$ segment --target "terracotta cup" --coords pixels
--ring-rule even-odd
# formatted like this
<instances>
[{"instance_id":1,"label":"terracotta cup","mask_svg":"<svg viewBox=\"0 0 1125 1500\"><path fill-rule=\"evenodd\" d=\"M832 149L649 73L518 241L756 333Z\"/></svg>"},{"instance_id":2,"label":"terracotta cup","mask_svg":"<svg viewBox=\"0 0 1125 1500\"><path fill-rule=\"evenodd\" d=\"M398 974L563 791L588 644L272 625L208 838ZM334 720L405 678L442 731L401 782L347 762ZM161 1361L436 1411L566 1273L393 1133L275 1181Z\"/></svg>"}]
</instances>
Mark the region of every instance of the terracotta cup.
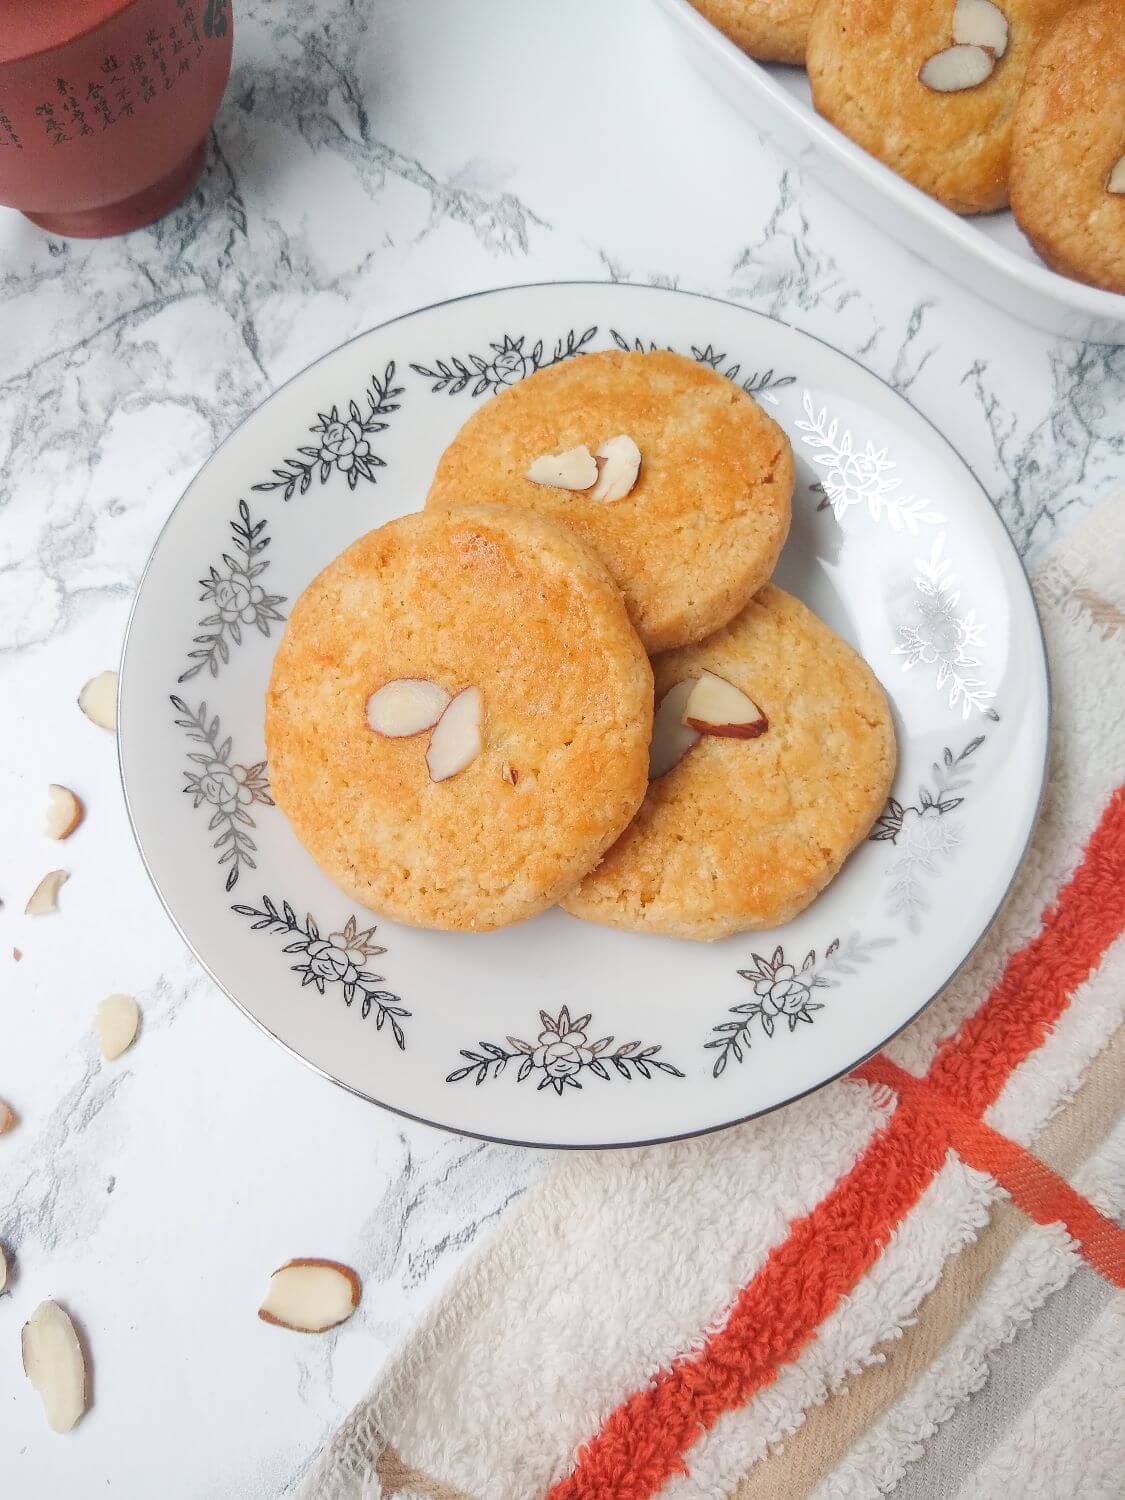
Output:
<instances>
[{"instance_id":1,"label":"terracotta cup","mask_svg":"<svg viewBox=\"0 0 1125 1500\"><path fill-rule=\"evenodd\" d=\"M122 233L156 220L179 202L195 183L205 160L207 134L229 76L233 29L229 0L2 0L0 22L0 203L19 209L33 222L56 235L95 237Z\"/></svg>"}]
</instances>

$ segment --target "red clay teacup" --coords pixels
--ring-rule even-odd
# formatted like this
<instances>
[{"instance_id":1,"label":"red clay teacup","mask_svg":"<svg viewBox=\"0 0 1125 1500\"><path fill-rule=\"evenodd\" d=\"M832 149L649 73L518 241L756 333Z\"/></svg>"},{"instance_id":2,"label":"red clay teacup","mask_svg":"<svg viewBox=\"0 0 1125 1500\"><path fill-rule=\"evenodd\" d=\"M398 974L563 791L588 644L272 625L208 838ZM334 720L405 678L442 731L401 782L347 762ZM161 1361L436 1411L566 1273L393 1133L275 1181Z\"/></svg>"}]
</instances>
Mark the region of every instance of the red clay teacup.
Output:
<instances>
[{"instance_id":1,"label":"red clay teacup","mask_svg":"<svg viewBox=\"0 0 1125 1500\"><path fill-rule=\"evenodd\" d=\"M0 0L0 203L19 209L36 225L59 235L93 237L122 233L151 222L176 205L192 187L204 164L207 134L229 75L233 29L230 0Z\"/></svg>"}]
</instances>

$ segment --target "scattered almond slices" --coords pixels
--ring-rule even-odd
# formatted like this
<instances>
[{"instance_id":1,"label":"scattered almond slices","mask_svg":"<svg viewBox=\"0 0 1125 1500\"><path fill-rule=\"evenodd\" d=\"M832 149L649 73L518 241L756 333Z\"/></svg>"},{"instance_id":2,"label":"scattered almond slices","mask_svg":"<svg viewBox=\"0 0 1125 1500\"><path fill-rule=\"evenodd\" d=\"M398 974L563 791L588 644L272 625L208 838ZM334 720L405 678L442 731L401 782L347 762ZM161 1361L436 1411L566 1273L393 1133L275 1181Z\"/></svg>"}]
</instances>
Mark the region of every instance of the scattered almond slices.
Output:
<instances>
[{"instance_id":1,"label":"scattered almond slices","mask_svg":"<svg viewBox=\"0 0 1125 1500\"><path fill-rule=\"evenodd\" d=\"M655 711L650 749L649 780L654 780L664 775L680 762L701 737L699 731L684 725L683 714L698 679L688 678L674 686L666 693Z\"/></svg>"},{"instance_id":2,"label":"scattered almond slices","mask_svg":"<svg viewBox=\"0 0 1125 1500\"><path fill-rule=\"evenodd\" d=\"M4 1290L7 1284L8 1274L8 1264L6 1254L2 1244L0 1244L0 1293Z\"/></svg>"},{"instance_id":3,"label":"scattered almond slices","mask_svg":"<svg viewBox=\"0 0 1125 1500\"><path fill-rule=\"evenodd\" d=\"M78 700L79 707L90 721L106 730L115 730L117 726L117 704L118 674L113 671L104 671L88 681L81 690Z\"/></svg>"},{"instance_id":4,"label":"scattered almond slices","mask_svg":"<svg viewBox=\"0 0 1125 1500\"><path fill-rule=\"evenodd\" d=\"M361 1295L361 1281L353 1269L332 1260L308 1258L290 1260L272 1274L265 1299L258 1312L259 1318L268 1323L295 1331L314 1333L324 1331L347 1320L358 1305Z\"/></svg>"},{"instance_id":5,"label":"scattered almond slices","mask_svg":"<svg viewBox=\"0 0 1125 1500\"><path fill-rule=\"evenodd\" d=\"M132 996L124 994L113 994L102 1000L97 1008L94 1024L103 1058L108 1061L114 1060L123 1054L132 1044L136 1037L140 1019L139 1007Z\"/></svg>"},{"instance_id":6,"label":"scattered almond slices","mask_svg":"<svg viewBox=\"0 0 1125 1500\"><path fill-rule=\"evenodd\" d=\"M29 899L25 909L25 915L35 916L53 913L58 910L58 893L62 886L69 878L69 873L64 870L52 870L43 877Z\"/></svg>"},{"instance_id":7,"label":"scattered almond slices","mask_svg":"<svg viewBox=\"0 0 1125 1500\"><path fill-rule=\"evenodd\" d=\"M58 840L66 839L74 832L84 817L84 805L74 792L67 788L58 784L50 784L48 788L48 801L45 831L48 837Z\"/></svg>"},{"instance_id":8,"label":"scattered almond slices","mask_svg":"<svg viewBox=\"0 0 1125 1500\"><path fill-rule=\"evenodd\" d=\"M1109 173L1106 185L1107 191L1112 194L1125 194L1125 155L1121 155Z\"/></svg>"},{"instance_id":9,"label":"scattered almond slices","mask_svg":"<svg viewBox=\"0 0 1125 1500\"><path fill-rule=\"evenodd\" d=\"M526 478L535 484L575 491L584 491L592 488L599 479L598 464L586 445L580 445L555 455L542 455L533 461L526 472Z\"/></svg>"},{"instance_id":10,"label":"scattered almond slices","mask_svg":"<svg viewBox=\"0 0 1125 1500\"><path fill-rule=\"evenodd\" d=\"M456 694L451 700L435 726L426 756L430 777L433 782L441 782L457 774L475 761L481 751L481 695L478 688L469 687Z\"/></svg>"},{"instance_id":11,"label":"scattered almond slices","mask_svg":"<svg viewBox=\"0 0 1125 1500\"><path fill-rule=\"evenodd\" d=\"M519 771L508 762L504 761L501 766L501 779L506 783L514 787L518 784L520 777Z\"/></svg>"},{"instance_id":12,"label":"scattered almond slices","mask_svg":"<svg viewBox=\"0 0 1125 1500\"><path fill-rule=\"evenodd\" d=\"M404 678L390 681L373 693L367 700L366 715L369 727L376 733L388 738L411 737L435 727L450 701L450 694L439 685L424 679Z\"/></svg>"},{"instance_id":13,"label":"scattered almond slices","mask_svg":"<svg viewBox=\"0 0 1125 1500\"><path fill-rule=\"evenodd\" d=\"M637 481L641 459L640 451L633 439L624 433L607 439L596 451L594 457L599 469L599 477L591 493L591 499L604 502L613 502L626 497L633 489Z\"/></svg>"},{"instance_id":14,"label":"scattered almond slices","mask_svg":"<svg viewBox=\"0 0 1125 1500\"><path fill-rule=\"evenodd\" d=\"M924 62L917 75L920 82L932 91L942 93L958 92L976 87L985 81L995 69L995 57L991 51L981 46L956 44L933 55Z\"/></svg>"},{"instance_id":15,"label":"scattered almond slices","mask_svg":"<svg viewBox=\"0 0 1125 1500\"><path fill-rule=\"evenodd\" d=\"M696 681L684 708L682 721L685 727L704 735L729 738L752 739L764 734L768 728L768 720L755 703L740 689L719 675L705 670Z\"/></svg>"},{"instance_id":16,"label":"scattered almond slices","mask_svg":"<svg viewBox=\"0 0 1125 1500\"><path fill-rule=\"evenodd\" d=\"M956 44L975 45L991 51L997 61L1003 57L1007 48L1009 36L1009 27L1006 15L990 0L956 0L953 19L953 39Z\"/></svg>"},{"instance_id":17,"label":"scattered almond slices","mask_svg":"<svg viewBox=\"0 0 1125 1500\"><path fill-rule=\"evenodd\" d=\"M6 1101L0 1100L0 1135L4 1134L12 1128L16 1122L16 1116L10 1105L8 1105Z\"/></svg>"},{"instance_id":18,"label":"scattered almond slices","mask_svg":"<svg viewBox=\"0 0 1125 1500\"><path fill-rule=\"evenodd\" d=\"M25 1374L42 1399L49 1426L56 1432L68 1432L79 1420L86 1408L86 1369L82 1349L73 1325L67 1313L53 1301L47 1300L38 1306L22 1329L22 1352Z\"/></svg>"}]
</instances>

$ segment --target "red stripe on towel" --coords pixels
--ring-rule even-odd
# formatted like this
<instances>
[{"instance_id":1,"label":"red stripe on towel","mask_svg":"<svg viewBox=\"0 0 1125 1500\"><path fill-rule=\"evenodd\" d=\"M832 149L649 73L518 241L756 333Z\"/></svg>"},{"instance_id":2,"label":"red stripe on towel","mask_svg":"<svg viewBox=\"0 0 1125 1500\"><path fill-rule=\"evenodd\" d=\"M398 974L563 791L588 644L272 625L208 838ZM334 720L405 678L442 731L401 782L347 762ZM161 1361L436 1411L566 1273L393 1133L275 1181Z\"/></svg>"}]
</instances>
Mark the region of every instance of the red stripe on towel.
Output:
<instances>
[{"instance_id":1,"label":"red stripe on towel","mask_svg":"<svg viewBox=\"0 0 1125 1500\"><path fill-rule=\"evenodd\" d=\"M1014 1203L1033 1221L1042 1224L1061 1223L1075 1241L1088 1264L1114 1285L1125 1288L1125 1232L1033 1153L970 1114L933 1087L928 1079L919 1079L880 1055L856 1071L869 1082L885 1084L897 1092L900 1099L913 1098L921 1108L928 1107L945 1125L950 1144L967 1164L992 1176L1009 1193Z\"/></svg>"},{"instance_id":2,"label":"red stripe on towel","mask_svg":"<svg viewBox=\"0 0 1125 1500\"><path fill-rule=\"evenodd\" d=\"M1043 917L1040 933L1009 958L1003 974L987 1000L963 1025L958 1035L942 1046L927 1075L931 1085L979 1116L997 1099L1012 1071L1042 1043L1050 1027L1064 1011L1072 994L1097 966L1108 947L1125 927L1125 789L1122 785L1111 797L1074 873Z\"/></svg>"},{"instance_id":3,"label":"red stripe on towel","mask_svg":"<svg viewBox=\"0 0 1125 1500\"><path fill-rule=\"evenodd\" d=\"M583 1447L575 1471L550 1491L550 1500L640 1500L654 1494L671 1475L684 1471L683 1452L724 1413L739 1406L775 1378L778 1366L795 1358L818 1326L875 1260L901 1217L915 1204L946 1156L945 1128L927 1117L928 1111L906 1101L831 1192L809 1214L793 1222L787 1239L772 1250L764 1265L739 1296L724 1328L710 1338L699 1355L678 1360L614 1411L595 1438Z\"/></svg>"},{"instance_id":4,"label":"red stripe on towel","mask_svg":"<svg viewBox=\"0 0 1125 1500\"><path fill-rule=\"evenodd\" d=\"M787 1236L740 1294L726 1323L696 1355L678 1360L618 1406L581 1450L574 1471L550 1490L547 1500L649 1500L672 1475L687 1472L683 1454L723 1413L737 1408L776 1377L778 1367L796 1358L819 1325L877 1258L893 1230L933 1179L956 1135L968 1152L980 1152L982 1170L1004 1172L1016 1179L1020 1147L998 1154L979 1116L998 1095L1012 1070L1034 1050L1125 925L1125 790L1123 786L1112 795L1074 873L1043 917L1040 932L1008 960L1003 975L982 1006L940 1050L924 1083L910 1075L897 1110L850 1170L811 1213L794 1221ZM1049 1168L1042 1168L1027 1202L1067 1224L1080 1243L1101 1246L1101 1228L1064 1193L1048 1191ZM857 1070L858 1076L895 1084L883 1069L902 1072L880 1056ZM982 1165L990 1153L995 1167Z\"/></svg>"}]
</instances>

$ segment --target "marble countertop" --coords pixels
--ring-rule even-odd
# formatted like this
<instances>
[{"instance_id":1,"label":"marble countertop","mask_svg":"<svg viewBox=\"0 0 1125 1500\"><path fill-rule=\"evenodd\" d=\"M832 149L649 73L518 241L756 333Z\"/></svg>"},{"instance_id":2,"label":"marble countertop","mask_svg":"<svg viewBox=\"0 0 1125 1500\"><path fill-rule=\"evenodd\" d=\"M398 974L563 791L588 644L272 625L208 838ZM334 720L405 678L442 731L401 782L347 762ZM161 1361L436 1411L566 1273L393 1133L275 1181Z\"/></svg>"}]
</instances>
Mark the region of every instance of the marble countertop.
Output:
<instances>
[{"instance_id":1,"label":"marble countertop","mask_svg":"<svg viewBox=\"0 0 1125 1500\"><path fill-rule=\"evenodd\" d=\"M82 681L116 662L131 595L159 526L195 470L244 414L308 361L364 328L417 306L485 287L561 278L622 279L708 291L774 314L841 347L909 396L965 454L1027 557L1125 476L1125 348L1056 342L1001 315L888 241L794 168L706 89L648 0L507 3L239 0L233 74L201 185L184 207L150 230L99 243L48 239L14 213L0 211L0 806L0 1090L20 1119L0 1143L0 1236L14 1269L0 1306L0 1466L11 1496L254 1497L291 1493L315 1451L478 1238L550 1161L546 1155L466 1141L386 1116L302 1068L249 1025L193 964L149 887L127 827L111 738L87 724L73 704ZM51 1435L19 1366L19 1326L47 1295L71 1308L92 1349L94 1408L69 1437ZM267 1327L254 1317L270 1270L299 1254L330 1255L356 1267L366 1287L359 1313L337 1333L309 1339ZM96 1001L114 990L137 995L144 1030L118 1064L101 1063L89 1028ZM47 781L69 783L87 800L88 819L61 855L40 833ZM19 915L40 874L60 861L72 871L57 917Z\"/></svg>"}]
</instances>

